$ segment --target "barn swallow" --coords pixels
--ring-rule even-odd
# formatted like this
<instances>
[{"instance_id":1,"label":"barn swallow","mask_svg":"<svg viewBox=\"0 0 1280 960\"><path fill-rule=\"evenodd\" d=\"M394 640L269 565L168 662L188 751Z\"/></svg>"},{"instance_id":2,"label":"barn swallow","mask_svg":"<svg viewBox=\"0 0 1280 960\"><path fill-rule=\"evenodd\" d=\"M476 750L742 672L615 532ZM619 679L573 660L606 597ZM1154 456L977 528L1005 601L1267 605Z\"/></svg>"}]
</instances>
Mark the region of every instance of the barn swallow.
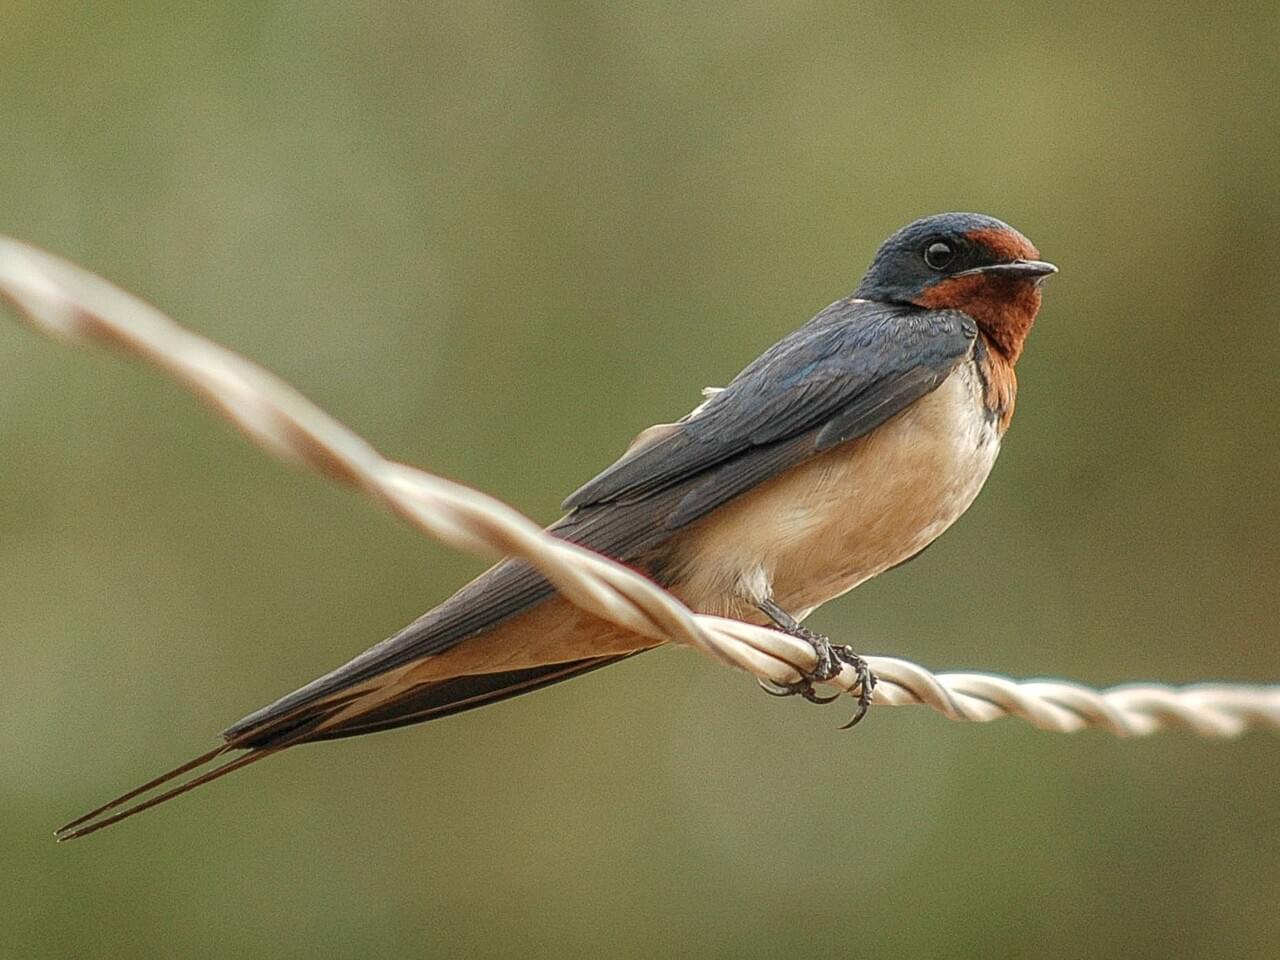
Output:
<instances>
[{"instance_id":1,"label":"barn swallow","mask_svg":"<svg viewBox=\"0 0 1280 960\"><path fill-rule=\"evenodd\" d=\"M815 697L812 684L833 677L845 661L861 671L863 711L874 681L857 655L800 626L811 610L920 553L970 506L989 474L1015 408L1015 366L1040 305L1042 281L1056 270L1021 233L989 215L950 213L917 220L887 238L853 295L835 302L773 346L683 419L643 430L620 459L570 496L550 533L619 560L664 585L694 611L776 626L813 644L819 667L799 683L773 692ZM543 576L523 562L505 559L399 632L341 666L228 727L217 747L59 829L59 839L81 837L286 748L425 722L525 693L612 664L656 643L585 613L558 595ZM216 766L144 800L139 797L216 762Z\"/></svg>"}]
</instances>

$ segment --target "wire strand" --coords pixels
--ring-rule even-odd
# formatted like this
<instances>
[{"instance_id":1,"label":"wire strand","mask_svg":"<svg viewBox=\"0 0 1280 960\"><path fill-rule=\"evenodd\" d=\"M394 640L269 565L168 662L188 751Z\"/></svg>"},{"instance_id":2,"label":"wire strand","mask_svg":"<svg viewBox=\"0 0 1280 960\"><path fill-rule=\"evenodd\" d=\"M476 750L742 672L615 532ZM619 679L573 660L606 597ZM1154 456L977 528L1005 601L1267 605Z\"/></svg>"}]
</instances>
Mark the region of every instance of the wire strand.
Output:
<instances>
[{"instance_id":1,"label":"wire strand","mask_svg":"<svg viewBox=\"0 0 1280 960\"><path fill-rule=\"evenodd\" d=\"M425 534L457 549L488 555L511 555L534 565L574 605L645 637L691 645L714 659L774 684L793 683L817 664L810 645L773 629L692 612L653 582L609 558L553 537L508 505L475 490L381 456L369 443L305 398L280 378L236 353L186 329L154 307L76 265L20 241L0 236L0 292L36 332L73 344L107 346L154 364L194 393L270 454L366 493ZM1235 737L1256 726L1280 730L1280 684L1199 684L1177 687L1160 684L1129 684L1100 691L1064 680L1018 680L986 673L933 673L910 661L871 655L866 659L880 680L873 694L876 705L926 705L951 720L983 722L1014 715L1046 731L1069 732L1095 727L1121 737L1142 736L1178 727L1208 737ZM859 692L856 672L848 665L830 684L850 693Z\"/></svg>"}]
</instances>

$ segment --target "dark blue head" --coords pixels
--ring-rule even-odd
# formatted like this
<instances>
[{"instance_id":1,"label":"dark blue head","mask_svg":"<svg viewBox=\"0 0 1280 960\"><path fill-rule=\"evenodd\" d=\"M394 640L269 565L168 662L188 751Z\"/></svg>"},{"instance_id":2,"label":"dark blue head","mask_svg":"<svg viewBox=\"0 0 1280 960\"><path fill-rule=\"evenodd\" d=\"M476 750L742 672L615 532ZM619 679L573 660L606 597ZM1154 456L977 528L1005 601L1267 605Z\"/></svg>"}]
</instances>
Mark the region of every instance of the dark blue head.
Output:
<instances>
[{"instance_id":1,"label":"dark blue head","mask_svg":"<svg viewBox=\"0 0 1280 960\"><path fill-rule=\"evenodd\" d=\"M1040 304L1039 284L1057 268L1040 260L1038 250L1026 237L999 219L975 213L948 213L922 218L898 230L882 244L854 296L875 301L910 304L931 309L955 309L970 314L994 345L1010 358L1015 360Z\"/></svg>"}]
</instances>

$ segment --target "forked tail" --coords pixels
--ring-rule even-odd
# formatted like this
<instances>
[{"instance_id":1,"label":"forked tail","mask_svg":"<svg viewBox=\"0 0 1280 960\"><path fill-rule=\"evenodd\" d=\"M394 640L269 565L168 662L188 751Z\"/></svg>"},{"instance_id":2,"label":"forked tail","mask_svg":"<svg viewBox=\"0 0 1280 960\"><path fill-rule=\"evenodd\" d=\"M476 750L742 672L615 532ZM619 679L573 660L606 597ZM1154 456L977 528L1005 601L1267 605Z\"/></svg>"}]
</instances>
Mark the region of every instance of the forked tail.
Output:
<instances>
[{"instance_id":1,"label":"forked tail","mask_svg":"<svg viewBox=\"0 0 1280 960\"><path fill-rule=\"evenodd\" d=\"M299 743L355 736L436 719L506 699L594 670L634 654L580 660L499 673L464 676L412 687L387 700L371 697L368 709L357 709L370 691L366 689L300 707L297 711L231 737L222 745L180 765L55 830L59 842L83 837L119 822ZM247 752L221 761L209 769L153 795L148 794L241 749Z\"/></svg>"}]
</instances>

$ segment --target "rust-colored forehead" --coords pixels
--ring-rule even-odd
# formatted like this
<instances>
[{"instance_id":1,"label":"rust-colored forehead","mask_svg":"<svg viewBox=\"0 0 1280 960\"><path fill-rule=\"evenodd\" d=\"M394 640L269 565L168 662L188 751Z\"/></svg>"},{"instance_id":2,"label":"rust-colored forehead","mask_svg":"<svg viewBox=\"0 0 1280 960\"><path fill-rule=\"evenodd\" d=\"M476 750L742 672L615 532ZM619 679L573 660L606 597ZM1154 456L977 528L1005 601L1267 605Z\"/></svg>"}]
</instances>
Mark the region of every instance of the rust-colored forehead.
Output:
<instances>
[{"instance_id":1,"label":"rust-colored forehead","mask_svg":"<svg viewBox=\"0 0 1280 960\"><path fill-rule=\"evenodd\" d=\"M1034 260L1039 259L1040 255L1036 247L1024 236L1011 228L980 228L968 231L965 235L968 239L985 247L1001 261L1009 261L1021 259Z\"/></svg>"}]
</instances>

